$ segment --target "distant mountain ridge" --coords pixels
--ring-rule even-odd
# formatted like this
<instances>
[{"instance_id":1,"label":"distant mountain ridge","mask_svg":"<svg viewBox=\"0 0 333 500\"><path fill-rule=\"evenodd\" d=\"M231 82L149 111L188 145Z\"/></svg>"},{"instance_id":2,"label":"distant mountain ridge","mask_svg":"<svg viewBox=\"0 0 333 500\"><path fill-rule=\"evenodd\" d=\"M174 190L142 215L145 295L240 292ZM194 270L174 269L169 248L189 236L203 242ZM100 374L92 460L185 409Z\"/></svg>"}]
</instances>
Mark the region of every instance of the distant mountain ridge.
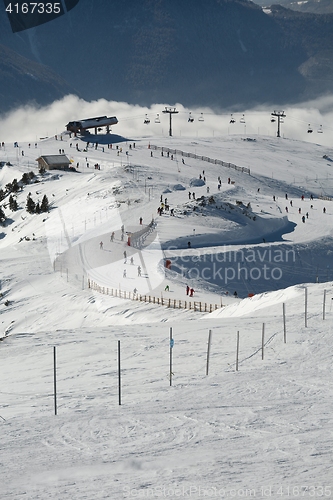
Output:
<instances>
[{"instance_id":1,"label":"distant mountain ridge","mask_svg":"<svg viewBox=\"0 0 333 500\"><path fill-rule=\"evenodd\" d=\"M326 14L333 13L333 4L332 0L279 0L278 2L274 2L265 0L252 0L258 5L267 7L273 4L278 4L286 8L297 11L302 12L312 13L319 14Z\"/></svg>"},{"instance_id":2,"label":"distant mountain ridge","mask_svg":"<svg viewBox=\"0 0 333 500\"><path fill-rule=\"evenodd\" d=\"M81 0L75 9L66 15L50 23L13 36L5 19L0 19L0 42L25 57L52 68L69 87L77 89L80 96L88 100L103 98L147 105L157 102L182 103L187 106L208 106L233 109L260 103L279 103L296 102L306 97L315 97L321 92L333 92L331 74L333 70L330 48L333 44L333 15L322 16L306 15L274 7L271 14L264 13L261 7L245 0L143 0L138 5L137 0ZM322 79L319 88L315 81L318 76ZM8 103L8 98L0 104L1 108ZM8 95L14 90L5 88ZM34 94L38 97L38 83Z\"/></svg>"}]
</instances>

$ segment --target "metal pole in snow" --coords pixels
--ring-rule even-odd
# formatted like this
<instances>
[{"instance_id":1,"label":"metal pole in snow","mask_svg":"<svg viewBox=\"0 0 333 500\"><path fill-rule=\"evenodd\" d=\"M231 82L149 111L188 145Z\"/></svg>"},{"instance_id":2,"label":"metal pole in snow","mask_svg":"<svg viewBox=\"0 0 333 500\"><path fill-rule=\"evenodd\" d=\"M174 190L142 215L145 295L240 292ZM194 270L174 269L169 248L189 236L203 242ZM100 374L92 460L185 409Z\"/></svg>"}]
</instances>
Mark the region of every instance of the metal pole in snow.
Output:
<instances>
[{"instance_id":1,"label":"metal pole in snow","mask_svg":"<svg viewBox=\"0 0 333 500\"><path fill-rule=\"evenodd\" d=\"M308 290L309 289L305 288L305 327L307 327L307 310L308 294Z\"/></svg>"},{"instance_id":2,"label":"metal pole in snow","mask_svg":"<svg viewBox=\"0 0 333 500\"><path fill-rule=\"evenodd\" d=\"M284 335L284 343L286 343L286 320L285 307L285 303L283 303L283 319Z\"/></svg>"},{"instance_id":3,"label":"metal pole in snow","mask_svg":"<svg viewBox=\"0 0 333 500\"><path fill-rule=\"evenodd\" d=\"M326 289L324 290L323 305L323 320L325 320L325 315L326 299Z\"/></svg>"},{"instance_id":4,"label":"metal pole in snow","mask_svg":"<svg viewBox=\"0 0 333 500\"><path fill-rule=\"evenodd\" d=\"M54 373L54 407L55 415L57 415L57 390L56 371L56 348L54 345L53 349Z\"/></svg>"},{"instance_id":5,"label":"metal pole in snow","mask_svg":"<svg viewBox=\"0 0 333 500\"><path fill-rule=\"evenodd\" d=\"M239 350L239 331L237 331L237 342L236 357L236 371L238 371L238 366Z\"/></svg>"},{"instance_id":6,"label":"metal pole in snow","mask_svg":"<svg viewBox=\"0 0 333 500\"><path fill-rule=\"evenodd\" d=\"M120 349L120 340L118 340L118 395L119 405L121 405L121 366Z\"/></svg>"},{"instance_id":7,"label":"metal pole in snow","mask_svg":"<svg viewBox=\"0 0 333 500\"><path fill-rule=\"evenodd\" d=\"M262 326L262 361L264 358L264 345L265 329L265 323L263 323Z\"/></svg>"},{"instance_id":8,"label":"metal pole in snow","mask_svg":"<svg viewBox=\"0 0 333 500\"><path fill-rule=\"evenodd\" d=\"M209 370L209 366L210 352L211 342L212 330L209 330L208 342L207 353L206 371L206 376L208 376Z\"/></svg>"},{"instance_id":9,"label":"metal pole in snow","mask_svg":"<svg viewBox=\"0 0 333 500\"><path fill-rule=\"evenodd\" d=\"M174 343L174 341L172 335L172 327L170 327L170 386L172 386L172 374L173 376L172 369L172 351Z\"/></svg>"}]
</instances>

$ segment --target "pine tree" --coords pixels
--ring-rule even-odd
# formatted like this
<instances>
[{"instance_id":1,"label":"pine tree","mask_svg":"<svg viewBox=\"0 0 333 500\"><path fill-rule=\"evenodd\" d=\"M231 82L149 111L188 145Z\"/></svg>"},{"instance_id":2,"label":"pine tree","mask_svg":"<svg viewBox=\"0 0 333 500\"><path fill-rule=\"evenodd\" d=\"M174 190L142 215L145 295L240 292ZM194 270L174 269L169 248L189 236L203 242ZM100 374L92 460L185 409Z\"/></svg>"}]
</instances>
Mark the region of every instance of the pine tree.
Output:
<instances>
[{"instance_id":1,"label":"pine tree","mask_svg":"<svg viewBox=\"0 0 333 500\"><path fill-rule=\"evenodd\" d=\"M19 187L17 179L15 179L17 178L13 179L12 184L12 192L16 193L17 192L20 190L20 187Z\"/></svg>"},{"instance_id":2,"label":"pine tree","mask_svg":"<svg viewBox=\"0 0 333 500\"><path fill-rule=\"evenodd\" d=\"M16 199L11 195L10 194L9 201L9 208L13 211L17 211L18 209L18 204Z\"/></svg>"},{"instance_id":3,"label":"pine tree","mask_svg":"<svg viewBox=\"0 0 333 500\"><path fill-rule=\"evenodd\" d=\"M40 212L41 214L41 207L38 201L35 206L35 213L39 214Z\"/></svg>"},{"instance_id":4,"label":"pine tree","mask_svg":"<svg viewBox=\"0 0 333 500\"><path fill-rule=\"evenodd\" d=\"M27 198L26 208L27 212L32 214L33 213L35 212L35 203L29 195Z\"/></svg>"},{"instance_id":5,"label":"pine tree","mask_svg":"<svg viewBox=\"0 0 333 500\"><path fill-rule=\"evenodd\" d=\"M48 199L46 195L44 195L42 201L40 209L41 209L41 212L48 212L49 210L49 203Z\"/></svg>"},{"instance_id":6,"label":"pine tree","mask_svg":"<svg viewBox=\"0 0 333 500\"><path fill-rule=\"evenodd\" d=\"M29 184L30 179L29 178L29 174L27 173L25 173L23 174L21 179L24 184Z\"/></svg>"},{"instance_id":7,"label":"pine tree","mask_svg":"<svg viewBox=\"0 0 333 500\"><path fill-rule=\"evenodd\" d=\"M1 201L5 198L6 194L4 190L2 189L0 189L0 201Z\"/></svg>"},{"instance_id":8,"label":"pine tree","mask_svg":"<svg viewBox=\"0 0 333 500\"><path fill-rule=\"evenodd\" d=\"M6 219L6 217L4 212L1 206L0 209L0 223L4 223L4 222Z\"/></svg>"}]
</instances>

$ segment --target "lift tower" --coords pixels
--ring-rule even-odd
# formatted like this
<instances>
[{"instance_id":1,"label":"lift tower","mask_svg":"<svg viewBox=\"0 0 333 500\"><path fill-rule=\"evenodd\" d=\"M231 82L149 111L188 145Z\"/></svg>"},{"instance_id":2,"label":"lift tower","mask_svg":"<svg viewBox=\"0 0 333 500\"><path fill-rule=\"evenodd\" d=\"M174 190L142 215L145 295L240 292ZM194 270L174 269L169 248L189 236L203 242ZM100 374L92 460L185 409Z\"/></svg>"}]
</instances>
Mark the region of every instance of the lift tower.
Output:
<instances>
[{"instance_id":1,"label":"lift tower","mask_svg":"<svg viewBox=\"0 0 333 500\"><path fill-rule=\"evenodd\" d=\"M278 121L278 124L277 137L280 137L280 123L284 121L281 119L287 116L284 113L284 111L279 111L273 110L275 111L271 113L272 116L277 117Z\"/></svg>"},{"instance_id":2,"label":"lift tower","mask_svg":"<svg viewBox=\"0 0 333 500\"><path fill-rule=\"evenodd\" d=\"M165 110L161 111L164 113L168 113L170 118L169 135L171 138L172 134L172 116L173 114L177 114L179 112L175 109L177 108L165 107Z\"/></svg>"}]
</instances>

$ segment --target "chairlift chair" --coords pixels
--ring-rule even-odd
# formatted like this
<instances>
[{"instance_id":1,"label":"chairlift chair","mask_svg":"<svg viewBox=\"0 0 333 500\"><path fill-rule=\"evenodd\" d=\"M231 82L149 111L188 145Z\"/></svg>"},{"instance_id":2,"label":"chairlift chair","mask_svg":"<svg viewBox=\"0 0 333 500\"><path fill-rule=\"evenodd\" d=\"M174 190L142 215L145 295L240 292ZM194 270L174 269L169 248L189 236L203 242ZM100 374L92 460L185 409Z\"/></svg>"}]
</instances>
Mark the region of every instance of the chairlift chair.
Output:
<instances>
[{"instance_id":1,"label":"chairlift chair","mask_svg":"<svg viewBox=\"0 0 333 500\"><path fill-rule=\"evenodd\" d=\"M201 111L200 117L199 115L198 121L203 122L204 120L203 114Z\"/></svg>"},{"instance_id":2,"label":"chairlift chair","mask_svg":"<svg viewBox=\"0 0 333 500\"><path fill-rule=\"evenodd\" d=\"M145 114L144 124L148 124L146 125L150 124L150 119L149 119L147 114Z\"/></svg>"},{"instance_id":3,"label":"chairlift chair","mask_svg":"<svg viewBox=\"0 0 333 500\"><path fill-rule=\"evenodd\" d=\"M188 121L189 123L193 123L194 122L194 118L192 117L191 112L189 112L189 116Z\"/></svg>"},{"instance_id":4,"label":"chairlift chair","mask_svg":"<svg viewBox=\"0 0 333 500\"><path fill-rule=\"evenodd\" d=\"M307 133L312 133L313 131L313 129L312 129L310 124L308 124L308 128Z\"/></svg>"},{"instance_id":5,"label":"chairlift chair","mask_svg":"<svg viewBox=\"0 0 333 500\"><path fill-rule=\"evenodd\" d=\"M240 118L240 123L245 124L245 117L243 113L241 120Z\"/></svg>"},{"instance_id":6,"label":"chairlift chair","mask_svg":"<svg viewBox=\"0 0 333 500\"><path fill-rule=\"evenodd\" d=\"M317 131L317 133L323 133L323 129L322 125L320 125Z\"/></svg>"},{"instance_id":7,"label":"chairlift chair","mask_svg":"<svg viewBox=\"0 0 333 500\"><path fill-rule=\"evenodd\" d=\"M277 122L276 121L276 120L273 116L270 121L271 121L271 123Z\"/></svg>"},{"instance_id":8,"label":"chairlift chair","mask_svg":"<svg viewBox=\"0 0 333 500\"><path fill-rule=\"evenodd\" d=\"M155 123L160 123L160 120L159 115L158 113L155 119Z\"/></svg>"},{"instance_id":9,"label":"chairlift chair","mask_svg":"<svg viewBox=\"0 0 333 500\"><path fill-rule=\"evenodd\" d=\"M235 119L233 118L233 114L231 114L231 116L230 123L233 124L235 123Z\"/></svg>"}]
</instances>

